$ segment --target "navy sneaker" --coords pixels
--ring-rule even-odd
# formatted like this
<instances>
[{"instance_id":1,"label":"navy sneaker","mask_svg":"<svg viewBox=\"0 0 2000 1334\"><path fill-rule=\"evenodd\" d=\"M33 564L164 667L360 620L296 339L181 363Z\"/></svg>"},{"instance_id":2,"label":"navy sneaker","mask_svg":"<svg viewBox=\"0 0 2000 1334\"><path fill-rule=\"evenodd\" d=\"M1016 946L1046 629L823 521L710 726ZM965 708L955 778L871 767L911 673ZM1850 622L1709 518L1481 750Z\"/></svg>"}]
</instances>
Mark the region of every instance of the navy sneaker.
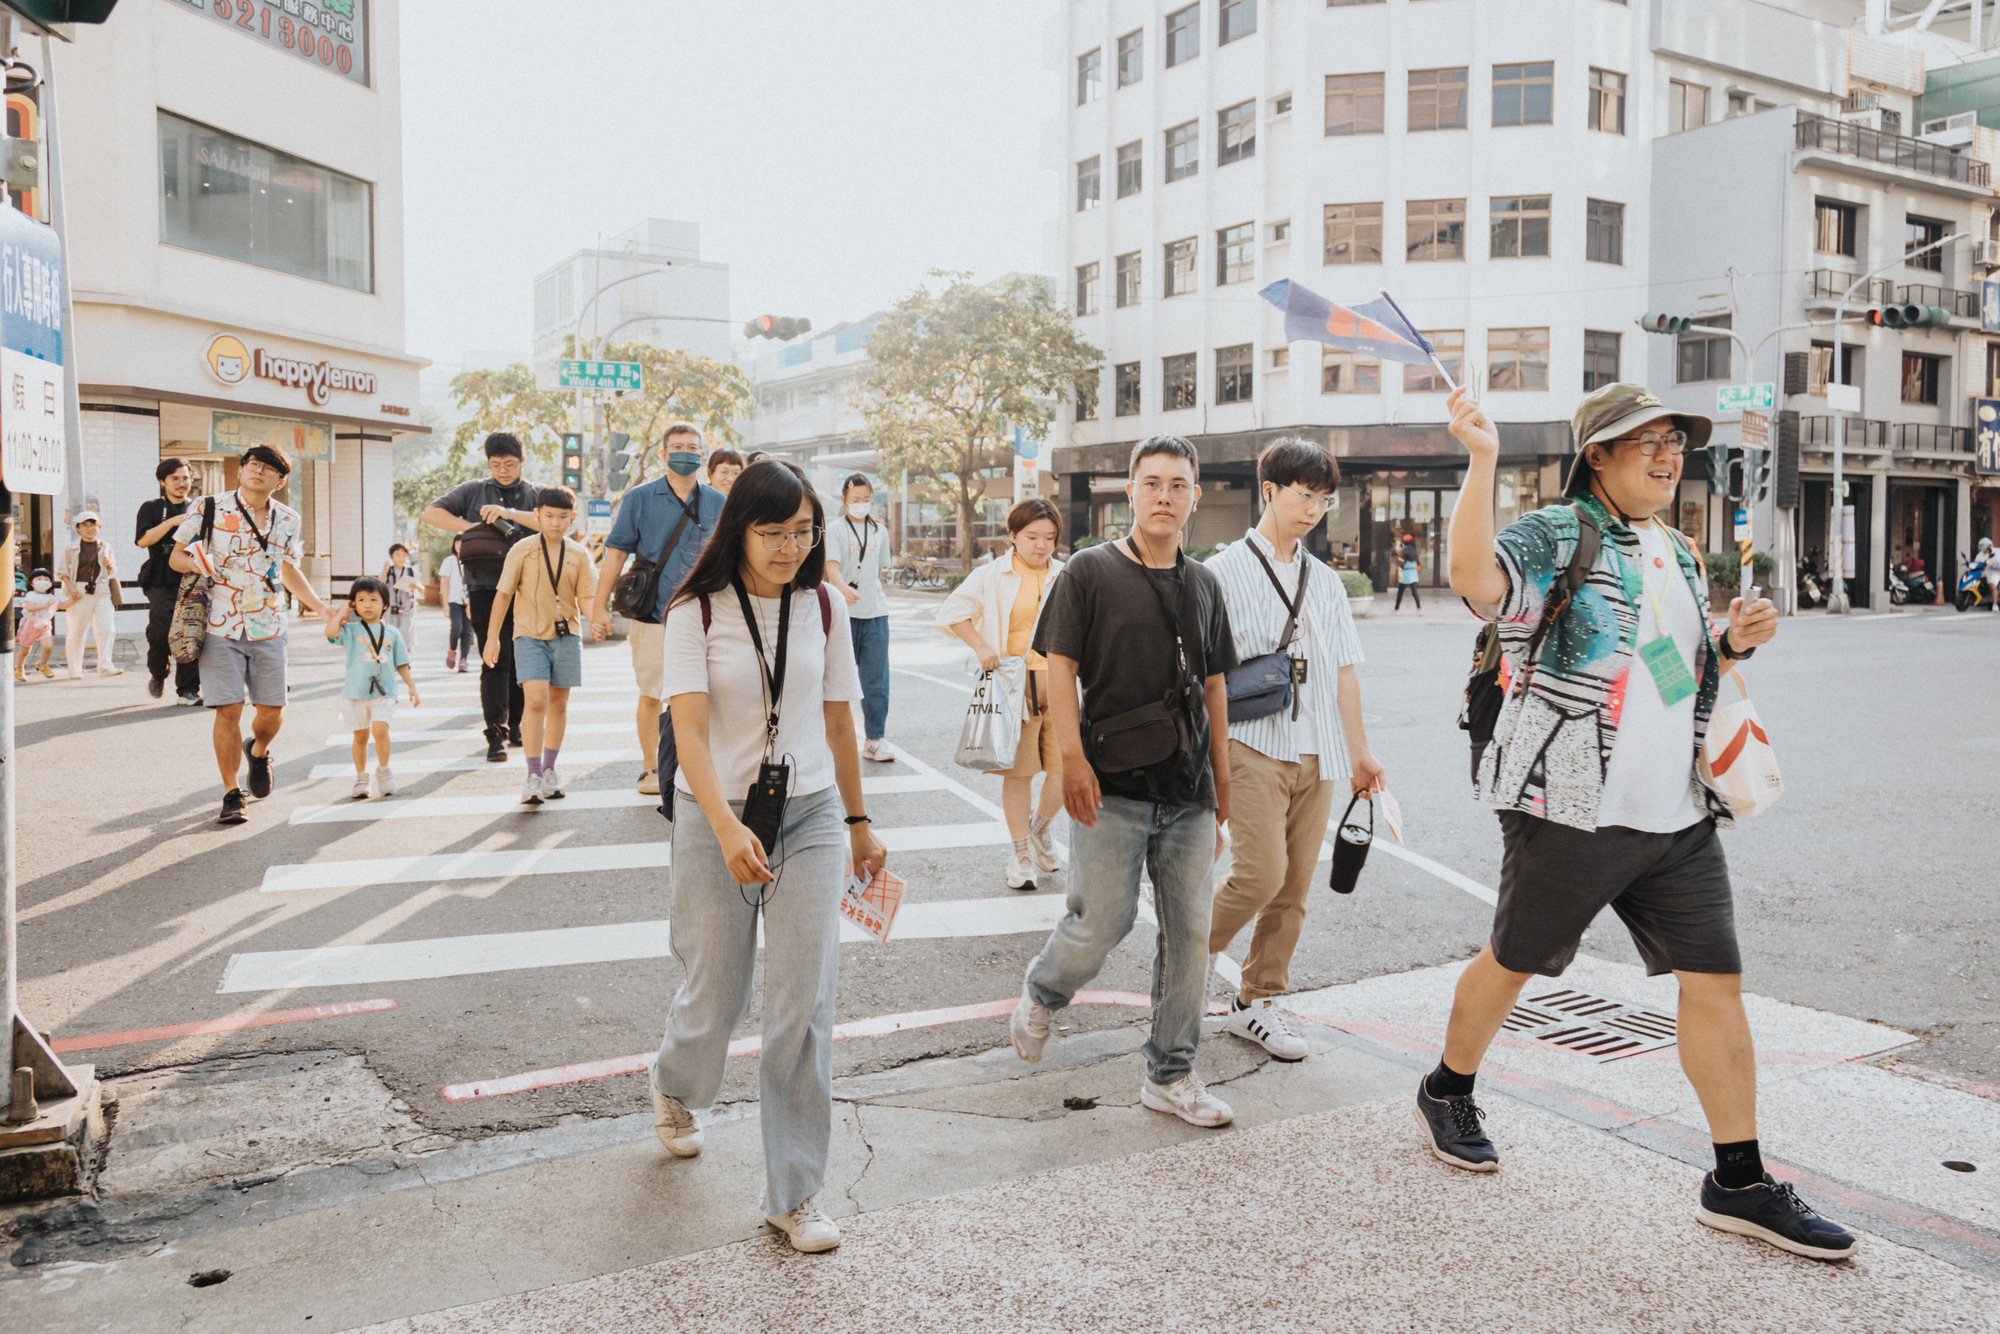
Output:
<instances>
[{"instance_id":1,"label":"navy sneaker","mask_svg":"<svg viewBox=\"0 0 2000 1334\"><path fill-rule=\"evenodd\" d=\"M1837 1260L1852 1256L1858 1249L1858 1238L1846 1228L1818 1215L1799 1198L1791 1183L1779 1182L1766 1173L1762 1183L1739 1189L1721 1188L1711 1171L1702 1182L1698 1220L1710 1228L1757 1239L1799 1255L1822 1260Z\"/></svg>"},{"instance_id":2,"label":"navy sneaker","mask_svg":"<svg viewBox=\"0 0 2000 1334\"><path fill-rule=\"evenodd\" d=\"M240 788L231 788L225 795L218 822L231 825L244 823L248 820L244 795Z\"/></svg>"},{"instance_id":3,"label":"navy sneaker","mask_svg":"<svg viewBox=\"0 0 2000 1334\"><path fill-rule=\"evenodd\" d=\"M246 737L244 741L244 753L248 761L248 786L250 796L260 800L268 797L272 789L271 756L267 754L260 757L252 753L253 737Z\"/></svg>"},{"instance_id":4,"label":"navy sneaker","mask_svg":"<svg viewBox=\"0 0 2000 1334\"><path fill-rule=\"evenodd\" d=\"M1440 1161L1470 1171L1493 1172L1498 1170L1498 1153L1479 1125L1485 1113L1475 1105L1470 1095L1435 1098L1428 1093L1426 1078L1420 1082L1416 1105L1416 1117L1429 1133L1431 1151Z\"/></svg>"}]
</instances>

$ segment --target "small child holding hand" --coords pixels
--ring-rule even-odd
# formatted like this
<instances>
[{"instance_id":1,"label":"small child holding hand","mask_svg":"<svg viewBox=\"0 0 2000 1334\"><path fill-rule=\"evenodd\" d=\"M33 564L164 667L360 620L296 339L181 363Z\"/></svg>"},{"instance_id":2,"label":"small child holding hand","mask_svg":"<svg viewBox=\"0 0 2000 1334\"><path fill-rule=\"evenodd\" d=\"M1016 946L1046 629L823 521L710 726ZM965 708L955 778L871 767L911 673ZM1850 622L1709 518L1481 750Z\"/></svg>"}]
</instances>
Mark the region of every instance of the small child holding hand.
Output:
<instances>
[{"instance_id":1,"label":"small child holding hand","mask_svg":"<svg viewBox=\"0 0 2000 1334\"><path fill-rule=\"evenodd\" d=\"M352 732L352 754L356 771L351 797L364 800L371 794L366 762L371 731L377 755L376 790L380 798L393 795L395 788L390 762L390 724L395 710L398 676L408 689L412 706L421 704L411 671L409 650L400 632L386 618L390 590L381 580L365 577L353 581L346 606L327 623L327 641L343 646L347 670L342 692L342 714Z\"/></svg>"},{"instance_id":2,"label":"small child holding hand","mask_svg":"<svg viewBox=\"0 0 2000 1334\"><path fill-rule=\"evenodd\" d=\"M24 670L37 670L43 677L53 679L54 674L50 666L53 654L53 622L56 611L64 605L61 595L55 591L53 577L47 569L37 568L30 575L27 590L22 599L22 613L17 634L17 645L24 650L17 659L15 680L24 680ZM39 652L40 664L30 667L30 661Z\"/></svg>"}]
</instances>

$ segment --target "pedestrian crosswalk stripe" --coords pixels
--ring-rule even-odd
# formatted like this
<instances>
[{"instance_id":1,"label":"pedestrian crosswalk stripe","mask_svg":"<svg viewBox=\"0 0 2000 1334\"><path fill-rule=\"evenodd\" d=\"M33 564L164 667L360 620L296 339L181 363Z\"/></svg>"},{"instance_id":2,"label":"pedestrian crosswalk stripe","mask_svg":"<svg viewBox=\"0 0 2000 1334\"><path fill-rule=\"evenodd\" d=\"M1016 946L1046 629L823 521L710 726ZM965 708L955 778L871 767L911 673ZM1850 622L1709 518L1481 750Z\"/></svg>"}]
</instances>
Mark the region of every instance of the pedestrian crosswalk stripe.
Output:
<instances>
[{"instance_id":1,"label":"pedestrian crosswalk stripe","mask_svg":"<svg viewBox=\"0 0 2000 1334\"><path fill-rule=\"evenodd\" d=\"M637 696L636 683L621 685L589 685L572 689L570 697L573 702L581 697L615 695L623 696L636 702ZM445 700L461 700L480 701L481 695L477 689L423 689L420 683L420 693L429 698Z\"/></svg>"},{"instance_id":2,"label":"pedestrian crosswalk stripe","mask_svg":"<svg viewBox=\"0 0 2000 1334\"><path fill-rule=\"evenodd\" d=\"M520 749L510 749L504 766L487 760L482 755L467 757L462 755L451 758L406 758L398 754L392 758L391 767L399 775L512 769L525 770L525 755ZM621 749L587 750L563 750L563 768L578 768L622 762L638 763L642 758L637 746ZM308 774L308 780L351 779L355 772L350 760L315 764Z\"/></svg>"},{"instance_id":3,"label":"pedestrian crosswalk stripe","mask_svg":"<svg viewBox=\"0 0 2000 1334\"><path fill-rule=\"evenodd\" d=\"M392 730L401 730L396 725L413 718L462 718L470 715L478 718L482 712L478 702L469 702L462 705L425 705L418 707L401 707L396 713ZM623 701L583 702L572 699L567 706L570 713L620 711L631 712L636 703L636 694ZM425 699L436 698L428 693L419 691Z\"/></svg>"},{"instance_id":4,"label":"pedestrian crosswalk stripe","mask_svg":"<svg viewBox=\"0 0 2000 1334\"><path fill-rule=\"evenodd\" d=\"M379 799L297 807L289 817L289 824L362 823L384 820L508 814L513 812L547 814L567 811L659 807L661 798L624 788L570 790L566 796L533 808L524 807L517 796L508 794L402 799ZM940 790L943 785L934 777L922 775L864 777L863 794L879 795Z\"/></svg>"},{"instance_id":5,"label":"pedestrian crosswalk stripe","mask_svg":"<svg viewBox=\"0 0 2000 1334\"><path fill-rule=\"evenodd\" d=\"M464 742L484 740L484 728L477 726L454 726L407 728L392 725L392 739L399 743L413 740L426 742L448 740ZM569 723L565 736L590 735L633 735L634 725L630 719L618 722L590 723ZM352 731L345 731L328 737L323 745L329 748L336 746L349 747L352 741Z\"/></svg>"}]
</instances>

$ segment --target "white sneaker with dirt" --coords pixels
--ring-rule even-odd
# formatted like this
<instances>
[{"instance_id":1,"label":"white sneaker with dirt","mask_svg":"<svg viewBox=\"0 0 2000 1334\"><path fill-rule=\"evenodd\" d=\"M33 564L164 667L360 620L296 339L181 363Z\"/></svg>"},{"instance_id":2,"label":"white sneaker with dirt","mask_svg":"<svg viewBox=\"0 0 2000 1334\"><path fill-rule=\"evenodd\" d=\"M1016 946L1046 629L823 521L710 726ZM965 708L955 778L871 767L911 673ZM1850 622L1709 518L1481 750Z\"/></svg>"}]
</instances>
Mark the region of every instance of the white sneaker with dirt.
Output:
<instances>
[{"instance_id":1,"label":"white sneaker with dirt","mask_svg":"<svg viewBox=\"0 0 2000 1334\"><path fill-rule=\"evenodd\" d=\"M813 1200L809 1199L792 1211L779 1215L765 1215L766 1222L786 1234L794 1250L803 1253L816 1253L831 1250L839 1246L842 1240L840 1230L817 1206Z\"/></svg>"},{"instance_id":2,"label":"white sneaker with dirt","mask_svg":"<svg viewBox=\"0 0 2000 1334\"><path fill-rule=\"evenodd\" d=\"M1012 1043L1020 1059L1028 1063L1040 1063L1052 1029L1053 1011L1034 1002L1024 977L1024 990L1010 1019L1009 1031Z\"/></svg>"},{"instance_id":3,"label":"white sneaker with dirt","mask_svg":"<svg viewBox=\"0 0 2000 1334\"><path fill-rule=\"evenodd\" d=\"M1187 1123L1202 1127L1217 1127L1233 1121L1233 1110L1224 1102L1210 1093L1192 1072L1169 1084L1162 1086L1147 1078L1142 1082L1141 1103L1148 1109L1177 1116Z\"/></svg>"},{"instance_id":4,"label":"white sneaker with dirt","mask_svg":"<svg viewBox=\"0 0 2000 1334\"><path fill-rule=\"evenodd\" d=\"M544 769L541 777L543 796L548 799L560 799L566 796L563 786L555 768L551 766Z\"/></svg>"},{"instance_id":5,"label":"white sneaker with dirt","mask_svg":"<svg viewBox=\"0 0 2000 1334\"><path fill-rule=\"evenodd\" d=\"M653 1083L649 1073L649 1088L657 1136L665 1149L676 1157L689 1158L700 1155L704 1136L693 1113L677 1100L661 1093Z\"/></svg>"},{"instance_id":6,"label":"white sneaker with dirt","mask_svg":"<svg viewBox=\"0 0 2000 1334\"><path fill-rule=\"evenodd\" d=\"M1027 861L1010 852L1005 874L1006 884L1009 889L1023 891L1033 891L1037 888L1034 869Z\"/></svg>"},{"instance_id":7,"label":"white sneaker with dirt","mask_svg":"<svg viewBox=\"0 0 2000 1334\"><path fill-rule=\"evenodd\" d=\"M1273 1008L1271 998L1263 998L1243 1008L1232 1008L1226 1020L1226 1032L1258 1044L1277 1059L1290 1062L1304 1059L1309 1050L1303 1038L1291 1032L1284 1020Z\"/></svg>"},{"instance_id":8,"label":"white sneaker with dirt","mask_svg":"<svg viewBox=\"0 0 2000 1334\"><path fill-rule=\"evenodd\" d=\"M1029 837L1031 859L1035 868L1042 872L1051 873L1058 871L1060 866L1054 843L1052 825L1037 833L1033 832L1032 827Z\"/></svg>"},{"instance_id":9,"label":"white sneaker with dirt","mask_svg":"<svg viewBox=\"0 0 2000 1334\"><path fill-rule=\"evenodd\" d=\"M895 756L884 739L871 739L866 741L862 749L862 757L870 761L886 763L894 761Z\"/></svg>"},{"instance_id":10,"label":"white sneaker with dirt","mask_svg":"<svg viewBox=\"0 0 2000 1334\"><path fill-rule=\"evenodd\" d=\"M351 797L356 800L366 800L370 795L370 780L368 774L364 771L356 774L350 793Z\"/></svg>"},{"instance_id":11,"label":"white sneaker with dirt","mask_svg":"<svg viewBox=\"0 0 2000 1334\"><path fill-rule=\"evenodd\" d=\"M526 777L520 800L523 805L538 806L543 803L542 781L540 773L530 772Z\"/></svg>"},{"instance_id":12,"label":"white sneaker with dirt","mask_svg":"<svg viewBox=\"0 0 2000 1334\"><path fill-rule=\"evenodd\" d=\"M376 770L376 784L378 795L384 797L392 796L396 790L396 785L393 773L388 765L379 765Z\"/></svg>"}]
</instances>

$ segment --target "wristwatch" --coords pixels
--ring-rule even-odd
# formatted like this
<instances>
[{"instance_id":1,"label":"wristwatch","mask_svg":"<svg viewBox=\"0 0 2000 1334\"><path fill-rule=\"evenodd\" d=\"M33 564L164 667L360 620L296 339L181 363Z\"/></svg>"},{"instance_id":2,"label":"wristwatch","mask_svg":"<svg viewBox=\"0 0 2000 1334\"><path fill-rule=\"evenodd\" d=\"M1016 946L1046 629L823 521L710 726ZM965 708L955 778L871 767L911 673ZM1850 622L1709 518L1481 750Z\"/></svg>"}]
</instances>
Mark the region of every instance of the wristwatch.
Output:
<instances>
[{"instance_id":1,"label":"wristwatch","mask_svg":"<svg viewBox=\"0 0 2000 1334\"><path fill-rule=\"evenodd\" d=\"M864 814L865 815L851 816L845 817L844 823L849 826L853 826L864 823L872 824L872 818Z\"/></svg>"}]
</instances>

